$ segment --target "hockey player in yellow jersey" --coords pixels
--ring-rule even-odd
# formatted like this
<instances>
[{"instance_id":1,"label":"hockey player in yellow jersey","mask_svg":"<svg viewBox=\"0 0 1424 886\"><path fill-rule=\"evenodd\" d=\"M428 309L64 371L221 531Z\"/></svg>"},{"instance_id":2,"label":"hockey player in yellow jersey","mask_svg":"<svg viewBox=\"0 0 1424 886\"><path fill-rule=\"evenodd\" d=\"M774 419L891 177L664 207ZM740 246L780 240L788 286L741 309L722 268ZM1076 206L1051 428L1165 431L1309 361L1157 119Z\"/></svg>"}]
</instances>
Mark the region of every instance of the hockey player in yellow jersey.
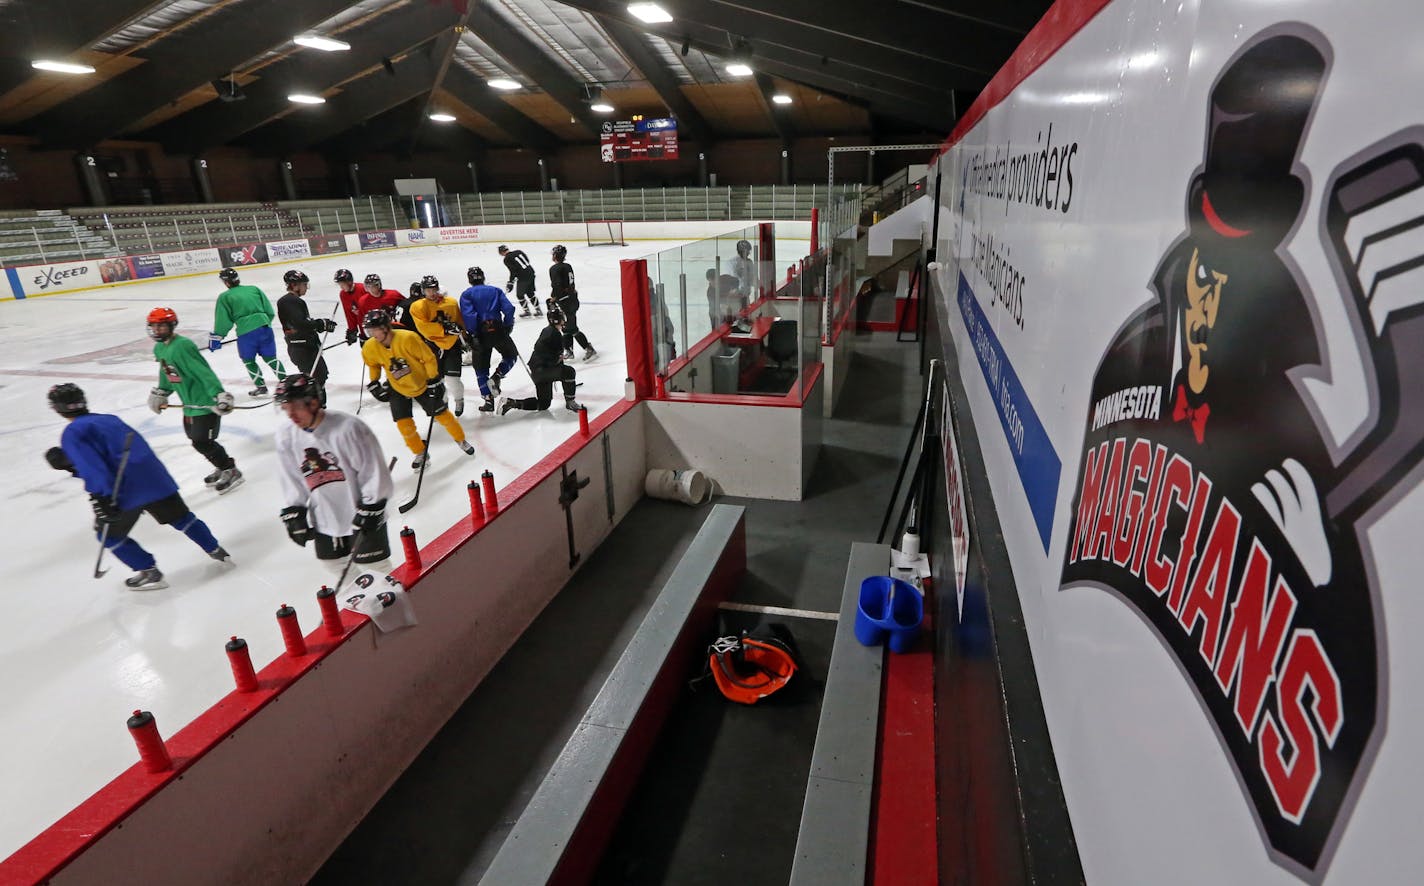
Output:
<instances>
[{"instance_id":1,"label":"hockey player in yellow jersey","mask_svg":"<svg viewBox=\"0 0 1424 886\"><path fill-rule=\"evenodd\" d=\"M362 357L369 370L368 390L379 400L389 401L391 414L408 447L416 456L412 467L418 470L428 458L426 446L419 436L413 417L413 402L419 402L423 410L444 428L467 455L474 455L475 449L466 439L463 429L449 410L445 401L445 387L436 358L428 344L414 332L393 328L390 316L382 310L372 310L363 319L364 330L369 339L362 345ZM390 389L382 388L380 381L384 370Z\"/></svg>"},{"instance_id":2,"label":"hockey player in yellow jersey","mask_svg":"<svg viewBox=\"0 0 1424 886\"><path fill-rule=\"evenodd\" d=\"M462 415L464 410L464 386L461 378L462 358L467 338L458 303L441 290L437 278L426 275L421 282L423 297L411 300L409 312L417 332L428 341L435 351L440 371L449 390L456 417Z\"/></svg>"}]
</instances>

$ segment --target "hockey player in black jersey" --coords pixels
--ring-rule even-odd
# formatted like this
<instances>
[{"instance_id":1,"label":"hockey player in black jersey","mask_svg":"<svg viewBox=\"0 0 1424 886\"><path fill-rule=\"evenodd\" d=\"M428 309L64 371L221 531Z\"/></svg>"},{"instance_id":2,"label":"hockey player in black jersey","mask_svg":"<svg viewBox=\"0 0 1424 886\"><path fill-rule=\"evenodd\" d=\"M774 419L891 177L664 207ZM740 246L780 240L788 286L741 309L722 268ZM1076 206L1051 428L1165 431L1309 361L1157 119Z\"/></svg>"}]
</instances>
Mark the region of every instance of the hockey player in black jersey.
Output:
<instances>
[{"instance_id":1,"label":"hockey player in black jersey","mask_svg":"<svg viewBox=\"0 0 1424 886\"><path fill-rule=\"evenodd\" d=\"M527 317L534 315L542 314L536 292L536 274L528 257L522 250L510 250L506 245L499 245L498 251L510 273L505 289L506 293L514 291L522 311L520 316Z\"/></svg>"},{"instance_id":2,"label":"hockey player in black jersey","mask_svg":"<svg viewBox=\"0 0 1424 886\"><path fill-rule=\"evenodd\" d=\"M501 405L499 414L503 415L512 410L544 411L548 409L552 400L554 382L561 382L566 409L574 413L582 408L575 400L576 370L563 362L563 354L566 319L556 302L550 297L547 306L548 325L540 332L528 361L529 372L535 384L536 396L522 399L506 399Z\"/></svg>"},{"instance_id":3,"label":"hockey player in black jersey","mask_svg":"<svg viewBox=\"0 0 1424 886\"><path fill-rule=\"evenodd\" d=\"M310 375L317 383L324 406L325 398L324 388L328 375L328 368L321 352L323 334L333 332L337 325L334 319L313 319L304 298L307 293L310 281L308 276L300 270L288 270L283 278L287 291L277 302L277 313L286 341L290 358L300 372Z\"/></svg>"},{"instance_id":4,"label":"hockey player in black jersey","mask_svg":"<svg viewBox=\"0 0 1424 886\"><path fill-rule=\"evenodd\" d=\"M566 360L573 357L572 345L576 340L584 350L584 363L597 357L597 351L578 327L577 318L579 303L573 268L566 262L567 250L563 245L555 245L550 252L554 264L550 267L551 290L552 301L557 303L564 317L563 355Z\"/></svg>"}]
</instances>

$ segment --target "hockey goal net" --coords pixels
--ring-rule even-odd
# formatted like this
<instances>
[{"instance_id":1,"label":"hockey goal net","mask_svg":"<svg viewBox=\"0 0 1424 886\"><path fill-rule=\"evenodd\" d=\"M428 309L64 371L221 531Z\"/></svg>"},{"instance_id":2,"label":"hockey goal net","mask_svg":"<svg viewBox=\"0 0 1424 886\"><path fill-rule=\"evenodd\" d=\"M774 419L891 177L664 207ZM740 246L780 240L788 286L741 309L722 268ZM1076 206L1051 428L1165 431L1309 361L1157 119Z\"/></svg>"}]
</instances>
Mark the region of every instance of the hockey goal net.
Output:
<instances>
[{"instance_id":1,"label":"hockey goal net","mask_svg":"<svg viewBox=\"0 0 1424 886\"><path fill-rule=\"evenodd\" d=\"M586 229L587 245L592 246L609 245L626 246L623 229L623 220L586 220Z\"/></svg>"}]
</instances>

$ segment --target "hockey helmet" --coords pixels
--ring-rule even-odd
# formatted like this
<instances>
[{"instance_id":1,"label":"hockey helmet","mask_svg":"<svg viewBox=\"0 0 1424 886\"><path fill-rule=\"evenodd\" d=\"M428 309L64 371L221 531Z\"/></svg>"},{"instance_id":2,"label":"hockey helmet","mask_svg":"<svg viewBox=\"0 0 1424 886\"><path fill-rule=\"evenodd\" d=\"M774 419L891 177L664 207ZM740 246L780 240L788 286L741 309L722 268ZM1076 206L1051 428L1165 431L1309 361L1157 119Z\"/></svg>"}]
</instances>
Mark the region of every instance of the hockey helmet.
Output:
<instances>
[{"instance_id":1,"label":"hockey helmet","mask_svg":"<svg viewBox=\"0 0 1424 886\"><path fill-rule=\"evenodd\" d=\"M502 256L508 253L510 251L506 245L501 244L497 249L498 253Z\"/></svg>"},{"instance_id":2,"label":"hockey helmet","mask_svg":"<svg viewBox=\"0 0 1424 886\"><path fill-rule=\"evenodd\" d=\"M783 625L772 625L772 636L753 636L743 632L741 636L725 636L717 639L708 649L707 667L719 691L729 700L750 705L784 688L796 674L799 664L795 643Z\"/></svg>"},{"instance_id":3,"label":"hockey helmet","mask_svg":"<svg viewBox=\"0 0 1424 886\"><path fill-rule=\"evenodd\" d=\"M295 373L287 376L282 380L278 382L274 390L274 402L281 403L308 400L321 401L321 384L305 373Z\"/></svg>"},{"instance_id":4,"label":"hockey helmet","mask_svg":"<svg viewBox=\"0 0 1424 886\"><path fill-rule=\"evenodd\" d=\"M229 267L224 267L218 274L219 278L230 286L235 286L239 284L239 275L236 269Z\"/></svg>"},{"instance_id":5,"label":"hockey helmet","mask_svg":"<svg viewBox=\"0 0 1424 886\"><path fill-rule=\"evenodd\" d=\"M421 287L423 290L434 289L438 291L440 287L439 279L432 275L425 275L421 281Z\"/></svg>"},{"instance_id":6,"label":"hockey helmet","mask_svg":"<svg viewBox=\"0 0 1424 886\"><path fill-rule=\"evenodd\" d=\"M410 284L409 290L409 296L413 299L418 299L423 298L423 289L420 281L415 281Z\"/></svg>"},{"instance_id":7,"label":"hockey helmet","mask_svg":"<svg viewBox=\"0 0 1424 886\"><path fill-rule=\"evenodd\" d=\"M392 324L391 316L384 310L378 308L368 311L364 316L362 322L363 328L389 328Z\"/></svg>"},{"instance_id":8,"label":"hockey helmet","mask_svg":"<svg viewBox=\"0 0 1424 886\"><path fill-rule=\"evenodd\" d=\"M352 272L348 269L338 269L333 276L333 281L338 283L345 282L353 282L354 278Z\"/></svg>"},{"instance_id":9,"label":"hockey helmet","mask_svg":"<svg viewBox=\"0 0 1424 886\"><path fill-rule=\"evenodd\" d=\"M484 271L479 266L473 266L467 269L467 279L471 285L483 285L486 279Z\"/></svg>"},{"instance_id":10,"label":"hockey helmet","mask_svg":"<svg viewBox=\"0 0 1424 886\"><path fill-rule=\"evenodd\" d=\"M166 307L156 307L150 311L147 317L147 324L149 336L160 341L165 340L174 334L178 321L178 316L172 308ZM168 328L166 333L160 334L154 328L165 324Z\"/></svg>"},{"instance_id":11,"label":"hockey helmet","mask_svg":"<svg viewBox=\"0 0 1424 886\"><path fill-rule=\"evenodd\" d=\"M76 385L72 383L63 383L52 386L49 390L48 398L51 408L57 413L63 416L75 416L87 413L87 402L83 391Z\"/></svg>"},{"instance_id":12,"label":"hockey helmet","mask_svg":"<svg viewBox=\"0 0 1424 886\"><path fill-rule=\"evenodd\" d=\"M736 247L736 251L739 256L746 257L750 255L752 248L751 243L745 239L737 241Z\"/></svg>"},{"instance_id":13,"label":"hockey helmet","mask_svg":"<svg viewBox=\"0 0 1424 886\"><path fill-rule=\"evenodd\" d=\"M310 282L310 278L302 271L293 269L286 272L283 277L283 281L289 288L298 284L306 284Z\"/></svg>"},{"instance_id":14,"label":"hockey helmet","mask_svg":"<svg viewBox=\"0 0 1424 886\"><path fill-rule=\"evenodd\" d=\"M562 309L554 298L550 297L546 299L545 308L547 319L551 324L562 323L566 319Z\"/></svg>"},{"instance_id":15,"label":"hockey helmet","mask_svg":"<svg viewBox=\"0 0 1424 886\"><path fill-rule=\"evenodd\" d=\"M370 273L364 279L364 283L368 291L375 295L379 295L382 290L382 280L378 274ZM374 291L371 290L374 286Z\"/></svg>"},{"instance_id":16,"label":"hockey helmet","mask_svg":"<svg viewBox=\"0 0 1424 886\"><path fill-rule=\"evenodd\" d=\"M556 245L551 250L551 256L556 261L564 261L567 255L567 250L565 246L561 245Z\"/></svg>"}]
</instances>

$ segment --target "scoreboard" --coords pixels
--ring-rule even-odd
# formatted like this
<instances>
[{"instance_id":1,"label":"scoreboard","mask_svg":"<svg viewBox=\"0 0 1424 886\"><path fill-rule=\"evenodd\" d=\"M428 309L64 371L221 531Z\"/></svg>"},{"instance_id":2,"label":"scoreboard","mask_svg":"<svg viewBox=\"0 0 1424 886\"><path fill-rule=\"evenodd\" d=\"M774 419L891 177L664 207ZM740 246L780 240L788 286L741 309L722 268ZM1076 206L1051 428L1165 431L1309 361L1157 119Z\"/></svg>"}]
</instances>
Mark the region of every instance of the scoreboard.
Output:
<instances>
[{"instance_id":1,"label":"scoreboard","mask_svg":"<svg viewBox=\"0 0 1424 886\"><path fill-rule=\"evenodd\" d=\"M652 160L678 160L678 143L677 122L675 118L646 118L638 114L630 120L620 121L606 121L601 125L600 138L600 154L603 162L622 162Z\"/></svg>"}]
</instances>

